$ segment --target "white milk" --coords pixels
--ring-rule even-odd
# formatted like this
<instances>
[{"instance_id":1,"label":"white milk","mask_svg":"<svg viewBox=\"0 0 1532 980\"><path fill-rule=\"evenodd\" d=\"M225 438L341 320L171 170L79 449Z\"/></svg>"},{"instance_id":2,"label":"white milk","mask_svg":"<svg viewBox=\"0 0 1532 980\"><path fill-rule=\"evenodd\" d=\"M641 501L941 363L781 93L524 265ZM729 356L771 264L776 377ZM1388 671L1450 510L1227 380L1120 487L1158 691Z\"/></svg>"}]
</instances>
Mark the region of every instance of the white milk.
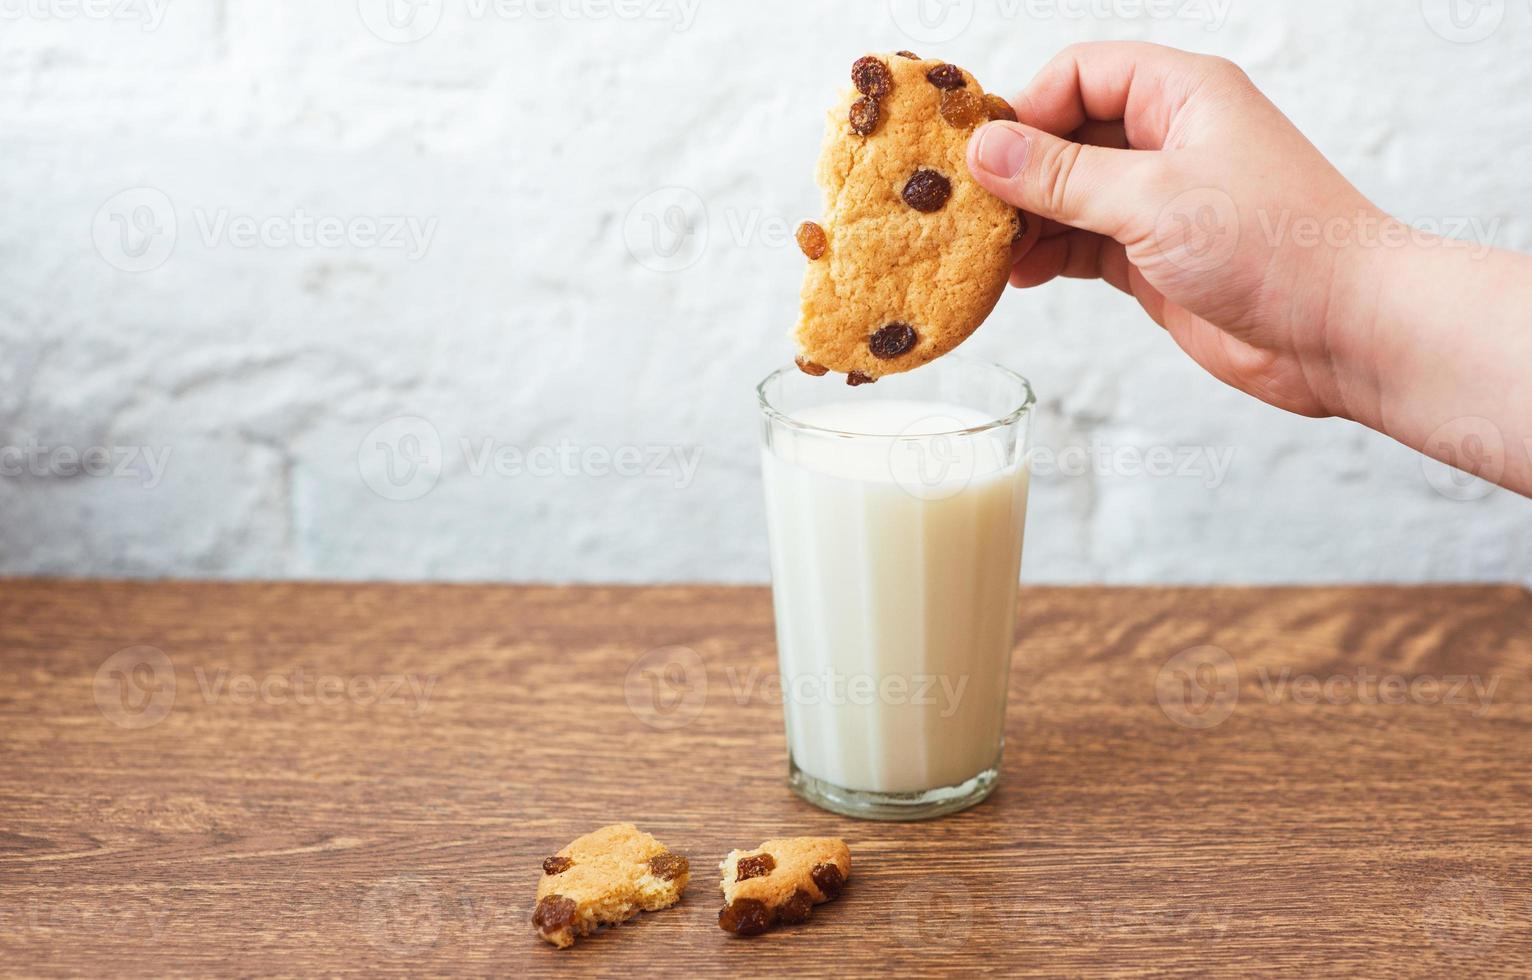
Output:
<instances>
[{"instance_id":1,"label":"white milk","mask_svg":"<svg viewBox=\"0 0 1532 980\"><path fill-rule=\"evenodd\" d=\"M803 772L846 789L890 793L916 792L960 784L997 764L1002 738L1008 669L1013 640L1028 475L1023 462L1007 462L998 433L948 437L929 434L983 425L987 417L954 405L911 401L861 401L805 409L792 416L801 423L850 433L924 435L923 440L845 439L798 431L775 434L763 462L773 567L773 588L789 750Z\"/></svg>"}]
</instances>

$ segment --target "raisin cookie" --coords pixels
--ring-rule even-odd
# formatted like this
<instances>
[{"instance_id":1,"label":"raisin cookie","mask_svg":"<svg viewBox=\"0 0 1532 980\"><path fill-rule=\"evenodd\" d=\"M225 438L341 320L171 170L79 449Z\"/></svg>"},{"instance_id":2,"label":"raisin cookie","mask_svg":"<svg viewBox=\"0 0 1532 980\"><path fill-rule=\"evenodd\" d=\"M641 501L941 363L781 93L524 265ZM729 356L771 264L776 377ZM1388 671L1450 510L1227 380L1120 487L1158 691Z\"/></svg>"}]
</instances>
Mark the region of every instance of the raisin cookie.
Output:
<instances>
[{"instance_id":1,"label":"raisin cookie","mask_svg":"<svg viewBox=\"0 0 1532 980\"><path fill-rule=\"evenodd\" d=\"M689 879L689 861L633 825L624 823L605 827L577 839L544 862L532 922L541 937L560 949L572 946L576 935L587 935L600 926L622 923L644 911L657 911L677 903Z\"/></svg>"},{"instance_id":2,"label":"raisin cookie","mask_svg":"<svg viewBox=\"0 0 1532 980\"><path fill-rule=\"evenodd\" d=\"M725 930L742 936L763 933L777 923L792 924L807 921L815 904L832 900L839 895L851 872L850 849L838 838L801 837L768 840L752 851L731 851L721 864L724 905L719 914L719 926Z\"/></svg>"},{"instance_id":3,"label":"raisin cookie","mask_svg":"<svg viewBox=\"0 0 1532 980\"><path fill-rule=\"evenodd\" d=\"M1011 245L1026 233L1026 217L979 186L968 173L965 148L976 127L991 119L1016 119L1005 99L985 94L975 77L955 65L901 53L862 57L852 68L853 87L831 112L817 176L826 200L824 221L801 224L796 237L809 262L802 290L802 310L796 333L799 366L809 374L844 373L853 386L920 366L953 349L977 329L1003 294L1011 266Z\"/></svg>"}]
</instances>

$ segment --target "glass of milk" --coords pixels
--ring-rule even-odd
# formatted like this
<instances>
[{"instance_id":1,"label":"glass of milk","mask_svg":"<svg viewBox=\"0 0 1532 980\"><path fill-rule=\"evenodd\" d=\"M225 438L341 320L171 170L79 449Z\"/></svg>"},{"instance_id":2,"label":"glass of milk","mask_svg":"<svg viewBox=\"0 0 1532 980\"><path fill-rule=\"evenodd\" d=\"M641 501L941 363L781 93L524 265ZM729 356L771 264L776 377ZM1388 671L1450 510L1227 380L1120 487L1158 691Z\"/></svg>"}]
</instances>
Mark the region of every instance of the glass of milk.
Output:
<instances>
[{"instance_id":1,"label":"glass of milk","mask_svg":"<svg viewBox=\"0 0 1532 980\"><path fill-rule=\"evenodd\" d=\"M776 628L792 789L825 810L868 819L912 820L958 811L983 800L998 779L1028 486L1027 449L1034 396L1027 379L1001 366L950 356L910 372L856 388L786 367L770 375L758 388L764 440L762 460L767 508Z\"/></svg>"}]
</instances>

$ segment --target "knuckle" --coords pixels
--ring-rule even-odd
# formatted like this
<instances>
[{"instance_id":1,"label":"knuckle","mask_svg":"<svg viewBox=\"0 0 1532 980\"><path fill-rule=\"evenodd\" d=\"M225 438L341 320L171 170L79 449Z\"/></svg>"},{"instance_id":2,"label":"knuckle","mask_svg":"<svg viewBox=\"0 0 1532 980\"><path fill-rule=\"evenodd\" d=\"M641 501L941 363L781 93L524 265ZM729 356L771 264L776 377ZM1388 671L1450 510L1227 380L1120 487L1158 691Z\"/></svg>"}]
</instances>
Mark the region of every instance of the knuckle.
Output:
<instances>
[{"instance_id":1,"label":"knuckle","mask_svg":"<svg viewBox=\"0 0 1532 980\"><path fill-rule=\"evenodd\" d=\"M1052 213L1056 215L1067 215L1075 193L1074 185L1076 170L1085 147L1076 143L1058 140L1044 155L1039 172L1039 188Z\"/></svg>"}]
</instances>

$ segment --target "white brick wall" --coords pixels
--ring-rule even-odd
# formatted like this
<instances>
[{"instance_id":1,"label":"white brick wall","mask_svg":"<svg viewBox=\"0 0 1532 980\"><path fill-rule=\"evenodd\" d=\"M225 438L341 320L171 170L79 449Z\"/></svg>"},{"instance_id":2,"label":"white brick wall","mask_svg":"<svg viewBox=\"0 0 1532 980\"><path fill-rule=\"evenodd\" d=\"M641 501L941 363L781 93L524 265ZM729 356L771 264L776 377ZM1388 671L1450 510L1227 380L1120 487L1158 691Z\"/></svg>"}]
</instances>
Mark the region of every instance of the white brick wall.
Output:
<instances>
[{"instance_id":1,"label":"white brick wall","mask_svg":"<svg viewBox=\"0 0 1532 980\"><path fill-rule=\"evenodd\" d=\"M0 573L548 580L765 580L752 385L787 354L802 262L787 232L818 208L811 176L823 105L863 49L913 48L959 61L997 88L1017 89L1053 51L1077 39L1145 38L1234 57L1375 200L1407 219L1475 220L1496 245L1532 250L1531 7L1494 1L1477 27L1458 30L1416 0L957 0L915 19L914 0L524 0L431 0L396 31L378 0L0 0L0 445L33 457L0 478ZM1500 491L1456 501L1434 489L1416 455L1352 425L1286 417L1206 378L1131 304L1099 285L1069 283L1008 297L971 347L1028 373L1043 396L1036 435L1047 450L1210 447L1233 458L1224 479L1132 476L1110 466L1036 480L1024 576L1032 581L1227 582L1532 578L1532 503ZM400 486L386 480L381 444L443 458ZM601 455L627 446L661 461L658 475L603 476ZM679 249L663 219L669 202L701 209ZM91 475L69 461L92 447ZM479 466L486 439L502 465Z\"/></svg>"}]
</instances>

